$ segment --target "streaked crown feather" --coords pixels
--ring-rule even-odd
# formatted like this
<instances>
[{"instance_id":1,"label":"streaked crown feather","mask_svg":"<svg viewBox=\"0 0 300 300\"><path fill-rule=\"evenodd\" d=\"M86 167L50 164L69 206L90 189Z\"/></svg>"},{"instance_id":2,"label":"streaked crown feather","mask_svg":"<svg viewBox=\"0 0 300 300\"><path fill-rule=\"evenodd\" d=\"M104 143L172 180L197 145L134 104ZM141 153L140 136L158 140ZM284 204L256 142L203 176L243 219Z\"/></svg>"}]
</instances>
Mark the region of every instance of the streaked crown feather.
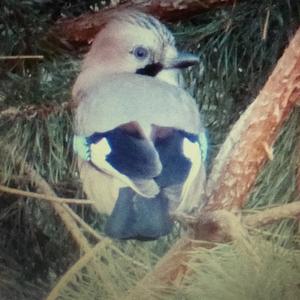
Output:
<instances>
[{"instance_id":1,"label":"streaked crown feather","mask_svg":"<svg viewBox=\"0 0 300 300\"><path fill-rule=\"evenodd\" d=\"M123 11L118 13L113 16L113 20L114 20L126 23L144 28L156 33L156 35L160 37L160 38L163 42L173 46L175 45L175 41L174 37L167 27L154 17L141 12L139 11L129 10L127 11Z\"/></svg>"}]
</instances>

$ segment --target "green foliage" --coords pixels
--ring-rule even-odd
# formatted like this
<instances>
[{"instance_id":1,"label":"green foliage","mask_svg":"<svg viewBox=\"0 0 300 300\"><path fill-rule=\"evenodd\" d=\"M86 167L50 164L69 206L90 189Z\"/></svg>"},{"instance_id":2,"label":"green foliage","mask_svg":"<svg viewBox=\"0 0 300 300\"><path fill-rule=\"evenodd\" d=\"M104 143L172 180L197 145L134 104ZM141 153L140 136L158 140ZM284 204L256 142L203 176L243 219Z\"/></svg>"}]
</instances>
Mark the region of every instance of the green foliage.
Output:
<instances>
[{"instance_id":1,"label":"green foliage","mask_svg":"<svg viewBox=\"0 0 300 300\"><path fill-rule=\"evenodd\" d=\"M213 250L203 250L193 254L190 264L194 274L190 277L188 277L182 290L179 289L179 299L194 299L233 300L237 299L242 300L248 300L252 299L265 300L286 299L291 300L298 299L300 295L299 281L300 259L299 252L288 251L278 247L276 244L271 244L259 239L252 239L250 242L250 253L244 249L244 245L221 245Z\"/></svg>"},{"instance_id":2,"label":"green foliage","mask_svg":"<svg viewBox=\"0 0 300 300\"><path fill-rule=\"evenodd\" d=\"M212 300L248 300L252 299L265 300L285 299L290 300L299 299L300 295L299 279L300 263L300 251L290 251L256 237L247 241L241 240L233 245L220 245L212 249L198 248L190 253L190 259L188 265L192 272L191 276L186 277L184 281L176 285L172 285L144 280L142 284L138 282L152 270L152 264L157 258L152 256L141 247L127 248L125 253L117 245L108 241L102 241L92 250L81 258L61 279L47 300L57 299L61 300L102 299L125 299L160 299L169 300L173 299L191 300L195 299Z\"/></svg>"},{"instance_id":3,"label":"green foliage","mask_svg":"<svg viewBox=\"0 0 300 300\"><path fill-rule=\"evenodd\" d=\"M300 122L300 113L299 109L296 109L281 132L281 133L274 147L274 159L268 162L263 170L259 175L256 181L256 187L249 200L247 203L247 208L256 208L273 205L275 202L286 203L297 200L296 185L296 178L299 158L299 154L298 150L299 146L299 140L300 130L299 126Z\"/></svg>"},{"instance_id":4,"label":"green foliage","mask_svg":"<svg viewBox=\"0 0 300 300\"><path fill-rule=\"evenodd\" d=\"M142 247L135 248L135 246L127 247L127 252L123 252L108 239L102 241L92 250L86 254L76 263L60 281L59 285L51 293L50 299L119 299L123 298L126 292L129 288L134 286L137 281L144 276L151 270L151 261L156 258L150 256L149 252L143 251Z\"/></svg>"},{"instance_id":5,"label":"green foliage","mask_svg":"<svg viewBox=\"0 0 300 300\"><path fill-rule=\"evenodd\" d=\"M23 106L27 104L41 104L57 102L60 103L70 99L70 86L78 69L78 63L76 59L65 54L54 44L49 43L47 36L50 27L55 20L50 11L44 10L33 1L25 1L6 0L1 1L0 28L0 55L5 56L28 55L43 55L45 59L6 59L0 60L0 108L3 109L9 106Z\"/></svg>"},{"instance_id":6,"label":"green foliage","mask_svg":"<svg viewBox=\"0 0 300 300\"><path fill-rule=\"evenodd\" d=\"M187 75L188 80L191 90L198 102L204 118L210 142L211 159L224 140L231 125L236 121L240 114L255 97L266 80L275 64L300 22L300 1L280 1L244 1L233 8L223 9L201 14L191 20L189 24L185 23L176 28L176 37L180 45L185 49L199 53L202 63L199 68L192 68Z\"/></svg>"},{"instance_id":7,"label":"green foliage","mask_svg":"<svg viewBox=\"0 0 300 300\"><path fill-rule=\"evenodd\" d=\"M258 1L242 1L237 5L202 13L188 22L173 27L181 49L190 50L200 55L203 64L186 72L187 85L199 103L208 133L210 146L209 165L234 122L258 93L300 22L300 1L268 0ZM71 87L79 68L79 58L73 49L68 52L59 45L46 38L46 34L57 19L63 16L75 16L105 5L104 1L88 0L48 1L2 0L0 4L0 55L43 55L45 59L15 60L0 60L0 111L12 106L17 109L37 104L57 107L70 99ZM299 253L292 249L299 248L295 222L285 221L262 232L263 236L269 238L273 244L254 241L254 251L263 261L258 268L252 256L231 245L221 245L213 250L202 249L192 254L191 267L196 273L180 286L168 288L169 294L162 295L160 287L147 286L142 298L150 295L159 299L297 299L300 291L296 287L299 270ZM43 284L49 287L76 257L74 246L47 205L23 199L16 201L11 197L1 195L0 214L0 255L8 262L10 258L14 263L4 270L0 268L0 277L6 276L6 282L0 281L0 291L13 286L19 299L39 299L45 292L33 287ZM56 113L19 114L16 118L0 116L0 182L27 189L33 188L24 175L19 158L33 166L53 187L60 196L73 197L82 197L82 192L73 158L71 143L73 129L72 115L68 112L60 110ZM156 261L169 247L180 234L178 227L172 236L150 243L129 242L113 244L104 242L98 249L94 257L102 267L100 280L94 263L84 264L69 278L61 295L62 299L99 299L99 292L105 300L110 296L121 299L123 294L151 269ZM274 160L269 162L257 181L256 188L250 197L247 209L254 209L295 200L295 170L297 158L296 147L299 143L299 110L295 110L274 148ZM74 208L90 224L101 231L104 219L90 210ZM291 250L284 250L279 247L283 246ZM112 285L111 280L120 283ZM81 283L84 289L77 289ZM85 293L83 298L79 297L81 293Z\"/></svg>"},{"instance_id":8,"label":"green foliage","mask_svg":"<svg viewBox=\"0 0 300 300\"><path fill-rule=\"evenodd\" d=\"M256 185L249 197L246 207L249 211L257 210L275 205L297 201L299 200L299 196L296 185L297 175L297 170L299 167L299 158L300 126L300 112L297 107L282 130L278 139L274 146L274 156L273 160L267 162L266 166L258 176L256 180ZM272 239L275 239L283 245L287 247L291 247L295 246L292 240L298 229L298 224L297 220L284 220L271 226L267 227L264 233L266 237L271 236Z\"/></svg>"},{"instance_id":9,"label":"green foliage","mask_svg":"<svg viewBox=\"0 0 300 300\"><path fill-rule=\"evenodd\" d=\"M20 172L20 157L22 157L22 161L29 163L43 176L51 182L55 183L63 181L75 174L72 165L72 127L69 113L61 113L57 115L50 115L45 122L44 118L36 117L29 119L17 119L13 121L14 127L11 121L0 120L0 133L2 136L0 143L1 147L6 155L7 159L1 161L1 172L2 180L6 181Z\"/></svg>"}]
</instances>

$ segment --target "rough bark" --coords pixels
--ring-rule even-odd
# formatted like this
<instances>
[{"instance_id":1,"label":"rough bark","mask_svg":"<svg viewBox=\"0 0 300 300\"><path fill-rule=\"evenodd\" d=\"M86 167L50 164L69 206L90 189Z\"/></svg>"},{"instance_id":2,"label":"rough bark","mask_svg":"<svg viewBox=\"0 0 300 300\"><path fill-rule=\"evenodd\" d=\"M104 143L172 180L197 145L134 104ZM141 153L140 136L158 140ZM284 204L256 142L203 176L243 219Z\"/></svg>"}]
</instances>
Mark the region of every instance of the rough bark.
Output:
<instances>
[{"instance_id":1,"label":"rough bark","mask_svg":"<svg viewBox=\"0 0 300 300\"><path fill-rule=\"evenodd\" d=\"M296 188L299 195L300 193L300 154L297 161L297 169L296 184ZM299 140L297 144L297 150L299 154L300 152L300 137Z\"/></svg>"},{"instance_id":2,"label":"rough bark","mask_svg":"<svg viewBox=\"0 0 300 300\"><path fill-rule=\"evenodd\" d=\"M212 171L207 184L207 194L209 201L206 210L210 211L215 209L228 208L241 208L245 203L250 190L255 182L257 175L268 158L272 158L272 147L276 139L279 130L300 98L300 30L299 28L290 44L279 61L276 67L263 88L255 100L248 108L235 125L220 150L215 160Z\"/></svg>"},{"instance_id":3,"label":"rough bark","mask_svg":"<svg viewBox=\"0 0 300 300\"><path fill-rule=\"evenodd\" d=\"M263 88L257 97L237 122L231 131L215 160L211 175L209 176L207 191L208 202L195 224L191 225L192 237L199 240L223 242L237 236L231 229L235 226L230 225L235 218L223 213L223 209L232 210L242 208L246 201L250 190L254 183L257 176L267 159L271 157L272 147L276 139L279 130L300 98L300 28L295 35ZM198 244L187 239L180 239L162 259L150 275L142 281L150 280L177 283L188 271L186 264L189 258L188 253Z\"/></svg>"},{"instance_id":4,"label":"rough bark","mask_svg":"<svg viewBox=\"0 0 300 300\"><path fill-rule=\"evenodd\" d=\"M70 43L85 44L91 42L97 32L99 32L111 14L117 10L128 9L133 9L142 11L153 15L166 22L174 22L186 19L198 14L202 11L226 4L232 4L235 0L181 0L177 1L161 0L144 0L146 1L129 0L116 6L94 13L88 13L76 18L70 19L61 19L53 29L52 34Z\"/></svg>"}]
</instances>

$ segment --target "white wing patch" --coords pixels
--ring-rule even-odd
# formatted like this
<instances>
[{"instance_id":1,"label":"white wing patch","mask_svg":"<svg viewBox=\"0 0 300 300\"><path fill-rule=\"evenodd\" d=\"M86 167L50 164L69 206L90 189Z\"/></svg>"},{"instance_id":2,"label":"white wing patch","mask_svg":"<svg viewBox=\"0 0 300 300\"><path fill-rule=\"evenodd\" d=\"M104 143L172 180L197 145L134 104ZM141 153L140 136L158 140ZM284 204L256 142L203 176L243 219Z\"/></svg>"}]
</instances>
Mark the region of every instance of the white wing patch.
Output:
<instances>
[{"instance_id":1,"label":"white wing patch","mask_svg":"<svg viewBox=\"0 0 300 300\"><path fill-rule=\"evenodd\" d=\"M106 156L111 153L111 148L106 138L102 138L98 143L92 143L91 146L91 159L93 162L94 163L98 162L100 163L104 160L106 160Z\"/></svg>"},{"instance_id":2,"label":"white wing patch","mask_svg":"<svg viewBox=\"0 0 300 300\"><path fill-rule=\"evenodd\" d=\"M188 198L191 198L189 194L189 191L192 185L194 184L200 169L202 162L201 150L200 146L198 142L192 142L188 139L184 137L182 146L183 148L183 153L185 157L189 159L191 163L191 167L187 178L183 186L181 194L181 200L180 204L177 209L177 211L183 211L192 209L191 205L189 205L193 200Z\"/></svg>"},{"instance_id":3,"label":"white wing patch","mask_svg":"<svg viewBox=\"0 0 300 300\"><path fill-rule=\"evenodd\" d=\"M124 187L127 186L131 187L135 191L139 194L145 197L150 198L156 196L159 192L159 188L153 187L153 192L150 194L146 194L142 192L130 178L125 175L121 173L110 164L106 161L107 156L111 153L111 148L107 139L103 138L97 143L92 143L90 146L90 159L93 164L101 170L102 170L108 174L119 179L124 183Z\"/></svg>"}]
</instances>

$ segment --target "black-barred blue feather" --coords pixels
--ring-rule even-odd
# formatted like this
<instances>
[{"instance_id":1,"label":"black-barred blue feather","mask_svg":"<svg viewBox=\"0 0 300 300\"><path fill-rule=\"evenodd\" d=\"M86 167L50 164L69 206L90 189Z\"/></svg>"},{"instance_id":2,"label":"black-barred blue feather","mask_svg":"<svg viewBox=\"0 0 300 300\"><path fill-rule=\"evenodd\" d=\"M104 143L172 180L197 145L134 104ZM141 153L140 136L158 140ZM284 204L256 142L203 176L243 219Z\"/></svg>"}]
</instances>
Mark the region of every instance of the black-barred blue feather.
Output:
<instances>
[{"instance_id":1,"label":"black-barred blue feather","mask_svg":"<svg viewBox=\"0 0 300 300\"><path fill-rule=\"evenodd\" d=\"M83 154L90 153L88 159L92 166L101 171L118 178L128 186L121 188L114 208L105 228L106 233L111 236L126 239L132 238L145 239L152 239L170 232L173 224L169 214L169 199L164 191L176 186L177 195L172 195L184 200L199 171L202 166L204 153L202 155L199 139L197 135L187 133L182 130L153 126L153 142L147 140L140 135L133 135L121 128L117 128L105 133L96 133L84 139L76 137L77 141L84 146L76 148L84 148ZM149 190L145 191L144 185L147 181L152 182L152 186L156 187L155 192L151 194ZM183 200L178 206L183 206Z\"/></svg>"}]
</instances>

